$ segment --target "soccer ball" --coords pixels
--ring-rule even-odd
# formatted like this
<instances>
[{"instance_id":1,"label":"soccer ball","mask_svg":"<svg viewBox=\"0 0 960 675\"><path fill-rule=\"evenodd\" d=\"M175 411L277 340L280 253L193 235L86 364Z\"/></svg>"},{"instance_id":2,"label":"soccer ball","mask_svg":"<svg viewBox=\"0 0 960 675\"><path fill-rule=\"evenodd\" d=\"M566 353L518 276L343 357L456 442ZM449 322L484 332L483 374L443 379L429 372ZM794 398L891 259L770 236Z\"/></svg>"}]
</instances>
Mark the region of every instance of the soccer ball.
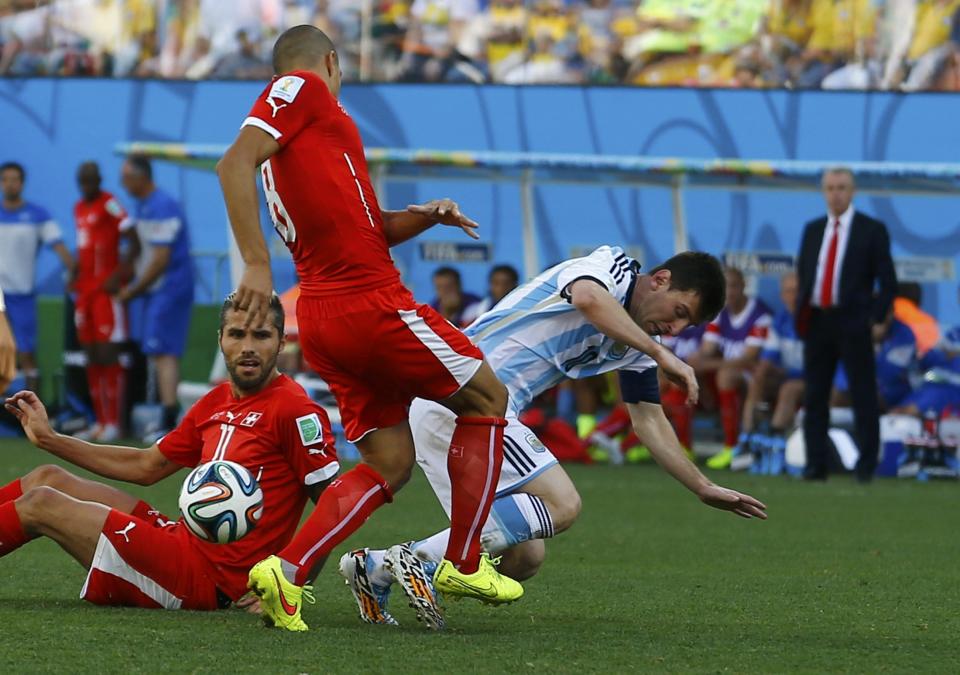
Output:
<instances>
[{"instance_id":1,"label":"soccer ball","mask_svg":"<svg viewBox=\"0 0 960 675\"><path fill-rule=\"evenodd\" d=\"M263 493L255 477L242 465L226 460L215 460L198 466L186 477L179 498L179 508L185 524L192 533L203 540L216 543L230 543L239 540L252 530L261 517L263 508Z\"/></svg>"}]
</instances>

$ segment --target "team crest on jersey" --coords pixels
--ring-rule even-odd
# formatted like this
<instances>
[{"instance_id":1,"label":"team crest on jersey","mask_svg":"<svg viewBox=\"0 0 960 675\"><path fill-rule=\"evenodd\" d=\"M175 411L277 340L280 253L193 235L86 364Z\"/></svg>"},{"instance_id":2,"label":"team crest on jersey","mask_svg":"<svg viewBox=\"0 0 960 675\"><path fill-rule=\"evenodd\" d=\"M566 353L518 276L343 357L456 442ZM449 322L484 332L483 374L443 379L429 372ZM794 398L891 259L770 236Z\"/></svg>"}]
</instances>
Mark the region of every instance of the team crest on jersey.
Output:
<instances>
[{"instance_id":1,"label":"team crest on jersey","mask_svg":"<svg viewBox=\"0 0 960 675\"><path fill-rule=\"evenodd\" d=\"M307 446L323 442L322 426L316 412L311 414L297 418L296 422L301 441L304 446Z\"/></svg>"},{"instance_id":2,"label":"team crest on jersey","mask_svg":"<svg viewBox=\"0 0 960 675\"><path fill-rule=\"evenodd\" d=\"M624 357L629 349L629 346L622 343L616 342L611 348L608 353L608 358L613 359L619 359Z\"/></svg>"},{"instance_id":3,"label":"team crest on jersey","mask_svg":"<svg viewBox=\"0 0 960 675\"><path fill-rule=\"evenodd\" d=\"M250 412L241 422L241 426L253 427L262 416L263 414L259 412Z\"/></svg>"},{"instance_id":4,"label":"team crest on jersey","mask_svg":"<svg viewBox=\"0 0 960 675\"><path fill-rule=\"evenodd\" d=\"M122 208L120 206L115 199L111 199L107 201L105 207L106 211L111 215L118 218L122 216L123 212Z\"/></svg>"},{"instance_id":5,"label":"team crest on jersey","mask_svg":"<svg viewBox=\"0 0 960 675\"><path fill-rule=\"evenodd\" d=\"M538 453L542 453L546 451L545 445L537 438L535 434L531 433L526 435L525 439L527 443L534 452Z\"/></svg>"}]
</instances>

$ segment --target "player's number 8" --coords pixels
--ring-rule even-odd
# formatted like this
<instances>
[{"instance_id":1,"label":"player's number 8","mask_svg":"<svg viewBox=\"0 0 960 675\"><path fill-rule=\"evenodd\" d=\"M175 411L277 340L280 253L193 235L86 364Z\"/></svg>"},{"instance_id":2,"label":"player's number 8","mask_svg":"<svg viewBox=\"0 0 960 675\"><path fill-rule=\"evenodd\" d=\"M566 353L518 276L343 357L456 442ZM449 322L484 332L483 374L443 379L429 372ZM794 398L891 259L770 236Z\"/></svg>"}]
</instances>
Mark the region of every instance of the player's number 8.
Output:
<instances>
[{"instance_id":1,"label":"player's number 8","mask_svg":"<svg viewBox=\"0 0 960 675\"><path fill-rule=\"evenodd\" d=\"M263 187L268 209L276 230L287 244L292 244L296 239L296 231L295 226L284 205L277 191L272 169L271 163L268 159L261 166L261 175Z\"/></svg>"}]
</instances>

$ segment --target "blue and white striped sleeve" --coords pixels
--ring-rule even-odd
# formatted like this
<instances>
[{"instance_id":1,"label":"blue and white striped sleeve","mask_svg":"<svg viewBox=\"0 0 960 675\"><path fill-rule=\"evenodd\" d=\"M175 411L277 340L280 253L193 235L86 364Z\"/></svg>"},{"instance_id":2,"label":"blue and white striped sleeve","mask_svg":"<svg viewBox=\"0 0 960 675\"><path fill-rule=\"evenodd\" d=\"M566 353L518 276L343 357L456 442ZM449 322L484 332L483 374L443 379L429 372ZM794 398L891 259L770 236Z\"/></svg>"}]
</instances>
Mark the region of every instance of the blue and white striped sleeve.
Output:
<instances>
[{"instance_id":1,"label":"blue and white striped sleeve","mask_svg":"<svg viewBox=\"0 0 960 675\"><path fill-rule=\"evenodd\" d=\"M560 273L557 279L557 286L560 290L561 297L571 302L570 291L569 287L576 281L583 279L589 279L596 282L608 290L612 294L617 295L618 286L629 272L629 260L623 253L621 249L603 246L593 251L590 255L570 261Z\"/></svg>"}]
</instances>

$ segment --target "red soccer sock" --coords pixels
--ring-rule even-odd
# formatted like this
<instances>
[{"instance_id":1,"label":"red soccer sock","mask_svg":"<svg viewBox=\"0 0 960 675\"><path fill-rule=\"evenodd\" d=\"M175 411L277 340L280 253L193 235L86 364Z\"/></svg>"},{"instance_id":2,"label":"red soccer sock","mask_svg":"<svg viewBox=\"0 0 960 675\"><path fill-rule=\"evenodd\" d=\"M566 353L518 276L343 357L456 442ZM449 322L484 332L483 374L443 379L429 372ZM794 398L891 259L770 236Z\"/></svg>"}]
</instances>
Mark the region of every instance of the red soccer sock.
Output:
<instances>
[{"instance_id":1,"label":"red soccer sock","mask_svg":"<svg viewBox=\"0 0 960 675\"><path fill-rule=\"evenodd\" d=\"M608 416L598 423L594 431L599 432L611 437L617 436L627 430L631 427L631 421L625 405L619 404L613 408Z\"/></svg>"},{"instance_id":2,"label":"red soccer sock","mask_svg":"<svg viewBox=\"0 0 960 675\"><path fill-rule=\"evenodd\" d=\"M0 558L14 551L31 539L24 531L20 519L19 515L16 510L14 501L9 501L0 505Z\"/></svg>"},{"instance_id":3,"label":"red soccer sock","mask_svg":"<svg viewBox=\"0 0 960 675\"><path fill-rule=\"evenodd\" d=\"M102 366L101 384L103 395L103 405L104 423L119 426L123 402L123 393L125 386L125 372L122 366L118 364L112 364L107 366Z\"/></svg>"},{"instance_id":4,"label":"red soccer sock","mask_svg":"<svg viewBox=\"0 0 960 675\"><path fill-rule=\"evenodd\" d=\"M335 480L322 493L312 513L291 541L278 555L283 560L297 567L295 583L301 586L305 584L315 563L327 555L340 543L360 527L375 510L393 499L392 491L387 483L377 471L365 464L359 464Z\"/></svg>"},{"instance_id":5,"label":"red soccer sock","mask_svg":"<svg viewBox=\"0 0 960 675\"><path fill-rule=\"evenodd\" d=\"M0 488L0 504L3 504L19 498L23 494L21 482L21 478L17 478L6 485Z\"/></svg>"},{"instance_id":6,"label":"red soccer sock","mask_svg":"<svg viewBox=\"0 0 960 675\"><path fill-rule=\"evenodd\" d=\"M730 447L736 445L739 432L740 413L739 412L739 393L735 390L719 390L718 393L720 414L724 437L724 445Z\"/></svg>"},{"instance_id":7,"label":"red soccer sock","mask_svg":"<svg viewBox=\"0 0 960 675\"><path fill-rule=\"evenodd\" d=\"M91 364L87 366L86 371L90 396L97 424L105 424L105 412L103 406L103 399L104 370L103 366Z\"/></svg>"},{"instance_id":8,"label":"red soccer sock","mask_svg":"<svg viewBox=\"0 0 960 675\"><path fill-rule=\"evenodd\" d=\"M673 426L680 442L685 448L692 448L692 409L685 403L686 397L684 392L678 388L670 386L662 395L662 404L666 414Z\"/></svg>"},{"instance_id":9,"label":"red soccer sock","mask_svg":"<svg viewBox=\"0 0 960 675\"><path fill-rule=\"evenodd\" d=\"M448 454L447 465L452 487L451 530L445 556L457 569L466 574L471 574L478 569L481 551L480 538L482 527L486 520L496 493L503 456L503 435L507 422L505 418L487 417L458 417Z\"/></svg>"}]
</instances>

